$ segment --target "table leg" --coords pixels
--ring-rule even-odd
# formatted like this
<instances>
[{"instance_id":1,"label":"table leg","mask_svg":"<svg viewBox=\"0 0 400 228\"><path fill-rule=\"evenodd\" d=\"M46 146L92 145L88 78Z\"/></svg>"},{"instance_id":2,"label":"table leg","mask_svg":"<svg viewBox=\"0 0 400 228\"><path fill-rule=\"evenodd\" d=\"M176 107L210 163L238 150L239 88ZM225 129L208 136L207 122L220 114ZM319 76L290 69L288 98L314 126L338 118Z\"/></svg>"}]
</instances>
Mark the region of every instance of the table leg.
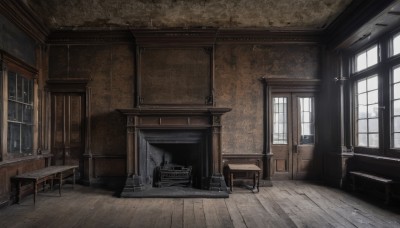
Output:
<instances>
[{"instance_id":1,"label":"table leg","mask_svg":"<svg viewBox=\"0 0 400 228\"><path fill-rule=\"evenodd\" d=\"M35 181L33 182L34 186L34 199L33 197L34 201L34 206L36 202L37 190L37 184L39 184Z\"/></svg>"},{"instance_id":2,"label":"table leg","mask_svg":"<svg viewBox=\"0 0 400 228\"><path fill-rule=\"evenodd\" d=\"M254 171L253 174L253 191L256 187L256 171Z\"/></svg>"},{"instance_id":3,"label":"table leg","mask_svg":"<svg viewBox=\"0 0 400 228\"><path fill-rule=\"evenodd\" d=\"M260 171L258 171L257 174L257 180L258 178L257 185L257 190L259 193L259 189L260 175Z\"/></svg>"},{"instance_id":4,"label":"table leg","mask_svg":"<svg viewBox=\"0 0 400 228\"><path fill-rule=\"evenodd\" d=\"M233 192L233 172L230 172L230 191Z\"/></svg>"},{"instance_id":5,"label":"table leg","mask_svg":"<svg viewBox=\"0 0 400 228\"><path fill-rule=\"evenodd\" d=\"M73 170L73 186L72 186L74 190L75 180L75 168L71 169Z\"/></svg>"},{"instance_id":6,"label":"table leg","mask_svg":"<svg viewBox=\"0 0 400 228\"><path fill-rule=\"evenodd\" d=\"M59 194L61 197L61 193L62 181L62 172L60 172L59 183Z\"/></svg>"}]
</instances>

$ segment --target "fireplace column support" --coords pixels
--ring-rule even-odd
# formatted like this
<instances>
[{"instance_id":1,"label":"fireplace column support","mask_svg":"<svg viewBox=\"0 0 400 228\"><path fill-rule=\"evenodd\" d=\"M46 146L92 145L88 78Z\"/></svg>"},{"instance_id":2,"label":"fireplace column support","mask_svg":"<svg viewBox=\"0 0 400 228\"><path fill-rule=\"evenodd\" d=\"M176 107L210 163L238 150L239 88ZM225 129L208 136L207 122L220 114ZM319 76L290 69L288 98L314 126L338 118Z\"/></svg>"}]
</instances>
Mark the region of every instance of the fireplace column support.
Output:
<instances>
[{"instance_id":1,"label":"fireplace column support","mask_svg":"<svg viewBox=\"0 0 400 228\"><path fill-rule=\"evenodd\" d=\"M137 141L137 137L138 131L137 127L138 123L138 117L134 115L130 116L127 116L127 146L126 144L127 150L127 165L126 169L127 173L127 178L124 189L121 194L121 197L129 197L129 192L142 191L143 187L142 181L138 171L138 162Z\"/></svg>"},{"instance_id":2,"label":"fireplace column support","mask_svg":"<svg viewBox=\"0 0 400 228\"><path fill-rule=\"evenodd\" d=\"M222 128L221 121L221 117L223 113L216 112L216 113L212 112L212 126L211 130L212 150L212 175L210 179L209 188L209 189L215 191L227 191L227 187L225 182L224 177L222 174L222 157L221 136L221 132Z\"/></svg>"}]
</instances>

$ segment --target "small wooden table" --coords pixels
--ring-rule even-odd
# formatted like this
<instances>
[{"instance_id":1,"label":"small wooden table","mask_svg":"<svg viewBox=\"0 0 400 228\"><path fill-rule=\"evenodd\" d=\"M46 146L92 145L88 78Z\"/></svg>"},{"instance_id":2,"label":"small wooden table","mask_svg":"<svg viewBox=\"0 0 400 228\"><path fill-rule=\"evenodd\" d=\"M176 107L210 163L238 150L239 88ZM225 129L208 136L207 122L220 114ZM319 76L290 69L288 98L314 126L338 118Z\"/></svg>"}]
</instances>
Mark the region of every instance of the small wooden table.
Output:
<instances>
[{"instance_id":1,"label":"small wooden table","mask_svg":"<svg viewBox=\"0 0 400 228\"><path fill-rule=\"evenodd\" d=\"M229 183L230 187L230 191L233 192L233 185L234 177L234 173L241 172L249 172L253 174L253 188L254 190L257 186L257 192L259 192L259 188L260 172L261 170L257 165L253 164L228 164Z\"/></svg>"},{"instance_id":2,"label":"small wooden table","mask_svg":"<svg viewBox=\"0 0 400 228\"><path fill-rule=\"evenodd\" d=\"M38 190L38 185L42 183L44 184L47 180L51 180L51 187L52 189L54 179L55 180L59 181L59 194L61 197L61 191L63 178L64 178L63 174L69 171L72 171L73 181L73 185L75 185L75 169L79 167L75 165L73 166L51 166L41 169L29 172L12 177L12 180L14 180L18 183L17 187L18 195L18 203L21 198L21 188L22 182L32 182L34 189L34 205L36 202L36 197Z\"/></svg>"}]
</instances>

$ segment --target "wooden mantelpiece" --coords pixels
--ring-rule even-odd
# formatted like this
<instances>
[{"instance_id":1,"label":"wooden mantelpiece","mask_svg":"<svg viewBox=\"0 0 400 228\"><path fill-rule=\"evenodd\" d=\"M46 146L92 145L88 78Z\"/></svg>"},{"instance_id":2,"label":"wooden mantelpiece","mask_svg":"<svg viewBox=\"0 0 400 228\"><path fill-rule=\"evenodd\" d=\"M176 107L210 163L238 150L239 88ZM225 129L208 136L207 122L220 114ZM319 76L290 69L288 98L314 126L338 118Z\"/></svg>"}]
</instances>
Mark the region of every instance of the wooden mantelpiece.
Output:
<instances>
[{"instance_id":1,"label":"wooden mantelpiece","mask_svg":"<svg viewBox=\"0 0 400 228\"><path fill-rule=\"evenodd\" d=\"M140 171L144 164L140 164L139 159L140 147L140 143L138 143L140 132L144 130L169 130L173 131L182 130L196 130L208 132L207 138L210 143L211 156L209 156L209 161L205 161L209 167L211 175L209 178L216 176L222 177L221 128L221 116L225 113L230 111L230 108L220 108L210 107L198 108L194 107L170 108L160 108L140 107L142 108L122 109L117 110L126 117L127 129L126 133L127 137L127 181L122 196L124 196L124 192L138 191L142 190L140 182L144 179ZM208 187L212 190L212 184Z\"/></svg>"}]
</instances>

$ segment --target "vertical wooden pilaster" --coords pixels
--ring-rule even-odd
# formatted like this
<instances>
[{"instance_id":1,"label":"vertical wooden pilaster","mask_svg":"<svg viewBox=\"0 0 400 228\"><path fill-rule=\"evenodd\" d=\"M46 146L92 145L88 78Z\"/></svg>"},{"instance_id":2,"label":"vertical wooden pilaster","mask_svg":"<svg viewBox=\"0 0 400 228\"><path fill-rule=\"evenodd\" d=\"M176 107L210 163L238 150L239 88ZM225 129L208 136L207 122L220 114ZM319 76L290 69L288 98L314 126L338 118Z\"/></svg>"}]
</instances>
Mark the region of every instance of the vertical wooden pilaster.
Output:
<instances>
[{"instance_id":1,"label":"vertical wooden pilaster","mask_svg":"<svg viewBox=\"0 0 400 228\"><path fill-rule=\"evenodd\" d=\"M138 175L138 166L137 161L138 163L137 138L137 128L136 130L137 122L137 116L128 116L127 119L127 176L129 177L133 175Z\"/></svg>"}]
</instances>

